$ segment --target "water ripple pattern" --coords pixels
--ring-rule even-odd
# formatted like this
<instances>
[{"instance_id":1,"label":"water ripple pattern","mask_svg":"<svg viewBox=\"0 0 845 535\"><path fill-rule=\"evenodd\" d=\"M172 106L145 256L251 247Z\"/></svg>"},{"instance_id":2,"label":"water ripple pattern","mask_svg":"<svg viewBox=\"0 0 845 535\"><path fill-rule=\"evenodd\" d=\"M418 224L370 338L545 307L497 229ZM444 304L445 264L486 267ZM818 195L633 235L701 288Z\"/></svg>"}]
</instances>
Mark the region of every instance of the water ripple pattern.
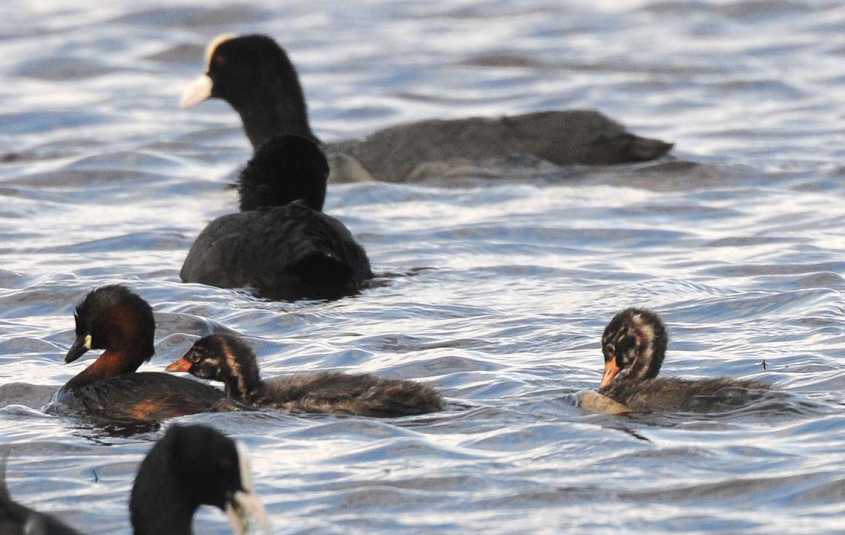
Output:
<instances>
[{"instance_id":1,"label":"water ripple pattern","mask_svg":"<svg viewBox=\"0 0 845 535\"><path fill-rule=\"evenodd\" d=\"M92 534L129 533L127 498L138 463L158 433L113 436L40 411L42 401L83 366L62 364L73 337L73 306L91 287L126 282L153 304L157 318L156 355L143 369L160 370L199 336L224 328L244 335L255 347L265 376L337 368L424 381L440 389L450 402L446 412L394 421L271 413L194 415L178 421L211 423L251 447L256 481L278 533L842 533L845 529L845 372L843 147L842 120L845 107L845 6L832 0L355 1L210 1L88 2L5 0L0 8L0 358L0 443L12 445L8 483L14 497ZM221 32L265 32L282 41L300 70L316 132L325 140L343 139L407 120L571 108L598 108L639 134L677 142L673 160L621 167L560 169L538 164L508 171L472 171L454 184L332 184L326 210L344 221L367 249L381 282L359 296L332 302L267 303L242 292L179 283L178 271L193 239L210 219L237 208L233 190L226 188L251 151L235 113L218 101L185 112L176 107L182 84L200 72L203 44ZM786 400L719 415L659 414L623 417L586 413L573 404L575 392L598 386L602 364L599 342L603 326L619 308L649 306L664 315L672 337L664 374L696 378L726 376L763 380L788 393ZM196 521L196 533L228 533L222 514L205 508Z\"/></svg>"}]
</instances>

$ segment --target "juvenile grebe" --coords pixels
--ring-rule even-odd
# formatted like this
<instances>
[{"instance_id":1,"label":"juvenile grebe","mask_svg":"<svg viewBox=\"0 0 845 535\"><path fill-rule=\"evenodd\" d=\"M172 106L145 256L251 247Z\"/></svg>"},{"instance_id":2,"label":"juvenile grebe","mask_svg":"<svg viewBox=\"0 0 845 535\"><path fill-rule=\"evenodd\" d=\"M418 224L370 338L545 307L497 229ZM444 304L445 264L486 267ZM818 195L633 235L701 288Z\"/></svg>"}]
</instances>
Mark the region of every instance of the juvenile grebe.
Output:
<instances>
[{"instance_id":1,"label":"juvenile grebe","mask_svg":"<svg viewBox=\"0 0 845 535\"><path fill-rule=\"evenodd\" d=\"M302 374L275 378L265 381L261 379L254 352L242 339L228 335L210 335L196 341L186 355L165 368L173 372L187 372L201 378L224 382L227 396L247 405L278 408L286 411L361 415L379 417L394 417L432 412L443 409L442 398L434 389L413 381L380 378L367 374L349 374L333 372Z\"/></svg>"},{"instance_id":2,"label":"juvenile grebe","mask_svg":"<svg viewBox=\"0 0 845 535\"><path fill-rule=\"evenodd\" d=\"M758 399L770 391L770 386L759 381L722 378L695 380L657 377L664 359L668 341L668 336L664 324L656 313L643 309L631 308L618 313L605 328L602 338L602 350L605 364L601 384L598 392L634 411L664 410L669 411L707 411L732 409Z\"/></svg>"}]
</instances>

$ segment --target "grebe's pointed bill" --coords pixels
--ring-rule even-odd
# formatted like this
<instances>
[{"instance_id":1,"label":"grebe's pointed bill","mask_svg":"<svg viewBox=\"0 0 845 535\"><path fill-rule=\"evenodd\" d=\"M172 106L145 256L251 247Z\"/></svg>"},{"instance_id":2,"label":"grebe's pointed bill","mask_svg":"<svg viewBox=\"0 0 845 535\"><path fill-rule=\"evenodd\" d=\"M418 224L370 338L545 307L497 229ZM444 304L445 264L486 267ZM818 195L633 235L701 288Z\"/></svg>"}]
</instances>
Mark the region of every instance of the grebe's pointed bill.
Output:
<instances>
[{"instance_id":1,"label":"grebe's pointed bill","mask_svg":"<svg viewBox=\"0 0 845 535\"><path fill-rule=\"evenodd\" d=\"M188 84L183 91L179 104L181 108L189 108L195 106L211 97L213 86L213 81L207 74L203 74Z\"/></svg>"},{"instance_id":2,"label":"grebe's pointed bill","mask_svg":"<svg viewBox=\"0 0 845 535\"><path fill-rule=\"evenodd\" d=\"M266 512L260 499L255 492L252 479L252 475L247 448L241 443L237 441L236 446L238 454L240 477L243 490L234 492L227 501L225 509L231 525L237 535L245 535L254 529L255 532L267 535L271 535L271 527Z\"/></svg>"},{"instance_id":3,"label":"grebe's pointed bill","mask_svg":"<svg viewBox=\"0 0 845 535\"><path fill-rule=\"evenodd\" d=\"M166 372L190 372L191 364L185 357L182 357L168 365L165 369Z\"/></svg>"},{"instance_id":4,"label":"grebe's pointed bill","mask_svg":"<svg viewBox=\"0 0 845 535\"><path fill-rule=\"evenodd\" d=\"M621 369L618 367L615 356L614 357L606 361L605 364L602 380L600 385L600 389L602 389L610 386L615 378L620 373Z\"/></svg>"},{"instance_id":5,"label":"grebe's pointed bill","mask_svg":"<svg viewBox=\"0 0 845 535\"><path fill-rule=\"evenodd\" d=\"M90 334L78 336L68 351L65 358L65 363L70 363L76 360L89 350L92 348L92 338Z\"/></svg>"}]
</instances>

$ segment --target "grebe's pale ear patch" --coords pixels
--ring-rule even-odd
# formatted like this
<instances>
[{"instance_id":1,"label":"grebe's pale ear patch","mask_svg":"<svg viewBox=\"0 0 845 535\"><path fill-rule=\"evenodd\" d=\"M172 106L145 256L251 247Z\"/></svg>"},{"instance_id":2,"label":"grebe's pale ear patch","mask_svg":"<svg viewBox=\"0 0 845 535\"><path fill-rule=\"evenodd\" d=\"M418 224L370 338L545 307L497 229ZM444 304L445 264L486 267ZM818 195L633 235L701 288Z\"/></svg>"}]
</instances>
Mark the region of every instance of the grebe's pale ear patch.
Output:
<instances>
[{"instance_id":1,"label":"grebe's pale ear patch","mask_svg":"<svg viewBox=\"0 0 845 535\"><path fill-rule=\"evenodd\" d=\"M83 344L86 350L91 350L92 348L92 337L90 334L86 334L85 338L84 339L84 344Z\"/></svg>"},{"instance_id":2,"label":"grebe's pale ear patch","mask_svg":"<svg viewBox=\"0 0 845 535\"><path fill-rule=\"evenodd\" d=\"M237 37L237 35L233 33L224 33L213 38L206 46L204 54L204 64L206 68L210 67L210 62L213 55L218 46L225 42Z\"/></svg>"}]
</instances>

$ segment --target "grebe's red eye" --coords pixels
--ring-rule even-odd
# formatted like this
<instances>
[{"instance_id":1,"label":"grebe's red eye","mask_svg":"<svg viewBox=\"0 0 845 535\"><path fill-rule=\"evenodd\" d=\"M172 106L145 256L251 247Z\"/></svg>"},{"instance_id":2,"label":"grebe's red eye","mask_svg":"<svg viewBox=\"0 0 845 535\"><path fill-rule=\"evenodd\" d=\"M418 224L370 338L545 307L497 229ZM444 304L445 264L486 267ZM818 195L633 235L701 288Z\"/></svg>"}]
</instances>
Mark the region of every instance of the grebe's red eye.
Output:
<instances>
[{"instance_id":1,"label":"grebe's red eye","mask_svg":"<svg viewBox=\"0 0 845 535\"><path fill-rule=\"evenodd\" d=\"M213 60L213 64L214 63L216 67L221 67L225 65L226 61L225 57L223 55L219 54L218 53Z\"/></svg>"}]
</instances>

